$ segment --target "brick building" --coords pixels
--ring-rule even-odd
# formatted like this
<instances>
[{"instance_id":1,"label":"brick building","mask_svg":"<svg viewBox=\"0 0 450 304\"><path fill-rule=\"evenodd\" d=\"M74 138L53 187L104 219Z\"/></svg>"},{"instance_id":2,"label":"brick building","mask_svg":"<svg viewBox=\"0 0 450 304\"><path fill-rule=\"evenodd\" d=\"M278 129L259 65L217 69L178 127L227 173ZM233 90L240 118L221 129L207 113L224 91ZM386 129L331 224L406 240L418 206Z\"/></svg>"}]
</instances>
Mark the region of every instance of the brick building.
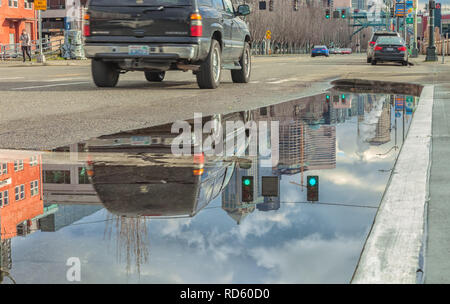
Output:
<instances>
[{"instance_id":1,"label":"brick building","mask_svg":"<svg viewBox=\"0 0 450 304\"><path fill-rule=\"evenodd\" d=\"M32 220L43 214L44 210L43 202L42 179L42 169L40 156L28 156L26 157L18 157L13 161L0 161L0 218L1 240L9 239L19 235L24 235L35 230L39 227L34 227L37 222Z\"/></svg>"},{"instance_id":2,"label":"brick building","mask_svg":"<svg viewBox=\"0 0 450 304\"><path fill-rule=\"evenodd\" d=\"M36 39L37 31L37 20L33 6L33 4L27 0L0 0L0 44L11 44L18 43L20 35L23 29L27 29L33 41Z\"/></svg>"}]
</instances>

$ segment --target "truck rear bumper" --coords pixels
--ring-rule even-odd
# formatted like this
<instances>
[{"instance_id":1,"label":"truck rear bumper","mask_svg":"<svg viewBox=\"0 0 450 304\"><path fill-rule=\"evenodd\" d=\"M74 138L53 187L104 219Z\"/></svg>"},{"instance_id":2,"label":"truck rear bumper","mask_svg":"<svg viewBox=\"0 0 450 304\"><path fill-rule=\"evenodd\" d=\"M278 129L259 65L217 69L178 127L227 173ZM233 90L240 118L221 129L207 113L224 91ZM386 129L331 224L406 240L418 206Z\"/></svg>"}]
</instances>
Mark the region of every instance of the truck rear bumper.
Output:
<instances>
[{"instance_id":1,"label":"truck rear bumper","mask_svg":"<svg viewBox=\"0 0 450 304\"><path fill-rule=\"evenodd\" d=\"M199 45L193 44L175 44L171 45L167 44L161 45L144 44L149 46L150 52L148 55L130 55L128 51L129 45L117 44L88 44L84 46L86 57L90 58L114 60L115 59L119 60L128 59L139 59L161 61L176 61L180 59L189 60L196 60L199 53Z\"/></svg>"}]
</instances>

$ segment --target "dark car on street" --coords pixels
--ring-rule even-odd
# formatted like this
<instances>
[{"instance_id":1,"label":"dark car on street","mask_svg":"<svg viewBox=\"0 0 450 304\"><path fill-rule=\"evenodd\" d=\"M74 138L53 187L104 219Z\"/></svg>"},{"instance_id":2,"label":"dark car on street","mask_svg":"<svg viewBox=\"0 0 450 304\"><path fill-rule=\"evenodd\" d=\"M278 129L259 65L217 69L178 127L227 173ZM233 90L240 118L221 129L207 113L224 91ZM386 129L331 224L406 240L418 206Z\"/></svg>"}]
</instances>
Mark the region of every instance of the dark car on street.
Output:
<instances>
[{"instance_id":1,"label":"dark car on street","mask_svg":"<svg viewBox=\"0 0 450 304\"><path fill-rule=\"evenodd\" d=\"M408 64L408 57L407 46L402 38L394 37L382 37L378 39L374 49L373 57L371 62L373 66L380 62L395 62L400 63L405 66Z\"/></svg>"},{"instance_id":2,"label":"dark car on street","mask_svg":"<svg viewBox=\"0 0 450 304\"><path fill-rule=\"evenodd\" d=\"M153 82L159 82L164 79L166 70L192 71L195 75L200 88L213 89L219 87L222 69L229 69L234 83L249 83L251 71L251 38L247 24L241 17L250 14L249 5L239 5L236 10L230 0L91 0L84 18L85 53L88 58L92 58L92 74L94 82L98 87L115 87L122 72L132 71L143 71L147 80Z\"/></svg>"},{"instance_id":3,"label":"dark car on street","mask_svg":"<svg viewBox=\"0 0 450 304\"><path fill-rule=\"evenodd\" d=\"M373 58L375 44L376 44L378 39L382 37L396 37L400 38L400 34L398 32L382 31L378 31L374 32L371 38L368 42L367 51L367 63L371 63L371 62Z\"/></svg>"}]
</instances>

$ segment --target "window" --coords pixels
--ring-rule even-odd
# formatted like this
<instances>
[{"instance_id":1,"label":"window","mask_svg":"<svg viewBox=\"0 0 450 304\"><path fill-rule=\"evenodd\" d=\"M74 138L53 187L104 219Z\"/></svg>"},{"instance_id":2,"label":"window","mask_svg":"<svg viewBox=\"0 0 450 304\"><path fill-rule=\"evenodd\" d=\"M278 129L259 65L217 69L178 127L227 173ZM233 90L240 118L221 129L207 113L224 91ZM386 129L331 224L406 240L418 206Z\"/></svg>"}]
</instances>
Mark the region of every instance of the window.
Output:
<instances>
[{"instance_id":1,"label":"window","mask_svg":"<svg viewBox=\"0 0 450 304\"><path fill-rule=\"evenodd\" d=\"M0 193L0 207L3 207L8 205L9 203L9 197L8 190L1 192Z\"/></svg>"},{"instance_id":2,"label":"window","mask_svg":"<svg viewBox=\"0 0 450 304\"><path fill-rule=\"evenodd\" d=\"M24 0L24 8L27 9L32 9L32 3L27 0Z\"/></svg>"},{"instance_id":3,"label":"window","mask_svg":"<svg viewBox=\"0 0 450 304\"><path fill-rule=\"evenodd\" d=\"M39 194L39 187L38 180L37 180L30 182L30 190L31 196L35 196Z\"/></svg>"},{"instance_id":4,"label":"window","mask_svg":"<svg viewBox=\"0 0 450 304\"><path fill-rule=\"evenodd\" d=\"M1 165L0 163L0 175L4 174L8 174L7 164L6 163L2 163Z\"/></svg>"},{"instance_id":5,"label":"window","mask_svg":"<svg viewBox=\"0 0 450 304\"><path fill-rule=\"evenodd\" d=\"M71 171L44 171L44 183L57 184L69 184L71 183L70 172Z\"/></svg>"},{"instance_id":6,"label":"window","mask_svg":"<svg viewBox=\"0 0 450 304\"><path fill-rule=\"evenodd\" d=\"M222 0L212 0L213 4L213 7L220 11L223 11L224 9L224 8Z\"/></svg>"},{"instance_id":7,"label":"window","mask_svg":"<svg viewBox=\"0 0 450 304\"><path fill-rule=\"evenodd\" d=\"M30 159L30 165L31 167L39 165L38 164L38 157L36 156L32 156Z\"/></svg>"},{"instance_id":8,"label":"window","mask_svg":"<svg viewBox=\"0 0 450 304\"><path fill-rule=\"evenodd\" d=\"M205 6L210 7L214 6L212 4L212 0L199 0L198 2L200 6Z\"/></svg>"},{"instance_id":9,"label":"window","mask_svg":"<svg viewBox=\"0 0 450 304\"><path fill-rule=\"evenodd\" d=\"M87 169L83 167L84 168L78 168L79 184L90 184L90 182L87 173Z\"/></svg>"},{"instance_id":10,"label":"window","mask_svg":"<svg viewBox=\"0 0 450 304\"><path fill-rule=\"evenodd\" d=\"M25 200L25 185L23 184L19 186L16 186L15 189L15 201Z\"/></svg>"},{"instance_id":11,"label":"window","mask_svg":"<svg viewBox=\"0 0 450 304\"><path fill-rule=\"evenodd\" d=\"M232 14L234 14L234 9L232 4L230 0L223 0L224 5L225 9L226 12Z\"/></svg>"},{"instance_id":12,"label":"window","mask_svg":"<svg viewBox=\"0 0 450 304\"><path fill-rule=\"evenodd\" d=\"M23 160L16 160L18 161L14 161L14 169L17 173L17 171L22 171L23 169Z\"/></svg>"},{"instance_id":13,"label":"window","mask_svg":"<svg viewBox=\"0 0 450 304\"><path fill-rule=\"evenodd\" d=\"M10 8L11 7L18 8L18 0L8 0L8 4Z\"/></svg>"}]
</instances>

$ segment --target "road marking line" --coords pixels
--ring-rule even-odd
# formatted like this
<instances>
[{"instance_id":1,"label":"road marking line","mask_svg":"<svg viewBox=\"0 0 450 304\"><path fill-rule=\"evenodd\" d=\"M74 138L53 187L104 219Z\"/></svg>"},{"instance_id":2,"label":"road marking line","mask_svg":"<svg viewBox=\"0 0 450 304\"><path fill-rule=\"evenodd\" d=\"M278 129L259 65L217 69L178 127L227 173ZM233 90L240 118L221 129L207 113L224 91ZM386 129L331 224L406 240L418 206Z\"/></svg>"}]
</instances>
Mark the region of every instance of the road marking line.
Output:
<instances>
[{"instance_id":1,"label":"road marking line","mask_svg":"<svg viewBox=\"0 0 450 304\"><path fill-rule=\"evenodd\" d=\"M29 89L44 88L60 86L66 86L71 85L84 84L91 83L89 82L75 82L73 83L55 84L48 85L34 86L29 87L15 88L10 89L13 90L25 90Z\"/></svg>"},{"instance_id":2,"label":"road marking line","mask_svg":"<svg viewBox=\"0 0 450 304\"><path fill-rule=\"evenodd\" d=\"M285 79L269 82L267 83L272 84L280 84L286 82L294 81L298 81L300 79L296 78L287 78L289 79Z\"/></svg>"},{"instance_id":3,"label":"road marking line","mask_svg":"<svg viewBox=\"0 0 450 304\"><path fill-rule=\"evenodd\" d=\"M10 77L6 78L0 78L0 80L12 80L23 79L26 77Z\"/></svg>"}]
</instances>

